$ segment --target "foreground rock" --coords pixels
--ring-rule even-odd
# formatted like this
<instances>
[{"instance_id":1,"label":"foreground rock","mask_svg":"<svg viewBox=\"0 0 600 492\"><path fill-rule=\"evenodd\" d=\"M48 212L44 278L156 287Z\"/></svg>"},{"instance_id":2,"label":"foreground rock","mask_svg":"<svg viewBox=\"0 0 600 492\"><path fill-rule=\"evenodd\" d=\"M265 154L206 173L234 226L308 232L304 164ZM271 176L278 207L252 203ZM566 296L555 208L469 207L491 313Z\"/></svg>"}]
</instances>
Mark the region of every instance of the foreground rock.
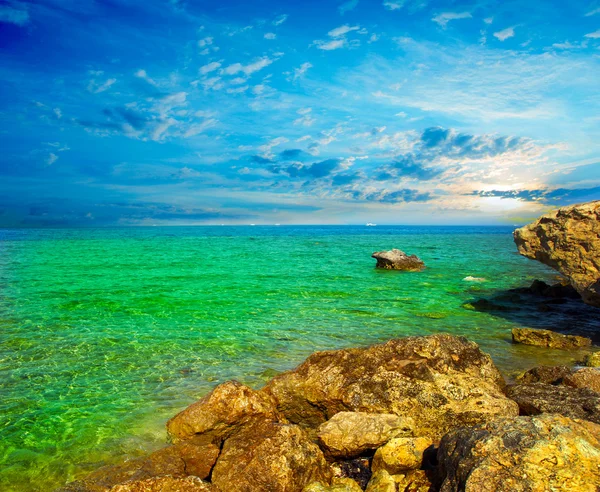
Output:
<instances>
[{"instance_id":1,"label":"foreground rock","mask_svg":"<svg viewBox=\"0 0 600 492\"><path fill-rule=\"evenodd\" d=\"M377 260L376 268L393 270L414 271L420 271L424 269L425 265L423 261L415 255L407 255L402 251L397 249L393 249L389 251L374 252L371 256Z\"/></svg>"},{"instance_id":2,"label":"foreground rock","mask_svg":"<svg viewBox=\"0 0 600 492\"><path fill-rule=\"evenodd\" d=\"M565 335L548 330L544 330L527 328L512 328L512 338L514 343L519 343L529 345L561 349L569 349L590 346L592 342L591 339L583 337L570 335Z\"/></svg>"},{"instance_id":3,"label":"foreground rock","mask_svg":"<svg viewBox=\"0 0 600 492\"><path fill-rule=\"evenodd\" d=\"M576 388L585 388L594 391L600 395L600 370L596 368L587 367L572 372L571 374L567 375L563 378L563 383L564 385Z\"/></svg>"},{"instance_id":4,"label":"foreground rock","mask_svg":"<svg viewBox=\"0 0 600 492\"><path fill-rule=\"evenodd\" d=\"M372 469L374 473L382 469L393 475L415 469L421 468L425 459L424 455L428 449L432 447L432 443L430 439L422 438L396 438L391 440L386 444L378 449L374 456L373 460Z\"/></svg>"},{"instance_id":5,"label":"foreground rock","mask_svg":"<svg viewBox=\"0 0 600 492\"><path fill-rule=\"evenodd\" d=\"M580 294L585 302L596 307L600 307L600 201L594 201L589 203L561 208L541 217L533 223L514 231L514 239L520 254L539 261L555 269L569 278L570 282Z\"/></svg>"},{"instance_id":6,"label":"foreground rock","mask_svg":"<svg viewBox=\"0 0 600 492\"><path fill-rule=\"evenodd\" d=\"M482 352L476 344L463 338L446 335L435 335L426 337L410 337L363 349L350 349L315 353L295 370L276 377L267 384L264 391L272 395L277 402L278 410L290 421L308 428L316 428L339 412L389 413L413 418L415 425L415 436L428 436L438 439L449 430L464 425L471 425L501 416L513 416L518 414L517 405L503 394L504 381L488 355Z\"/></svg>"},{"instance_id":7,"label":"foreground rock","mask_svg":"<svg viewBox=\"0 0 600 492\"><path fill-rule=\"evenodd\" d=\"M585 388L577 388L536 383L530 384L517 384L507 388L507 396L517 402L522 415L538 415L544 413L555 413L569 417L588 420L600 424L600 394Z\"/></svg>"},{"instance_id":8,"label":"foreground rock","mask_svg":"<svg viewBox=\"0 0 600 492\"><path fill-rule=\"evenodd\" d=\"M371 414L359 412L340 412L319 427L318 436L321 446L334 458L350 458L358 456L367 451L376 449L395 437L404 436L413 436L415 422L409 418L400 417L393 414Z\"/></svg>"},{"instance_id":9,"label":"foreground rock","mask_svg":"<svg viewBox=\"0 0 600 492\"><path fill-rule=\"evenodd\" d=\"M442 492L448 492L460 490L467 492L542 492L549 491L590 492L595 491L600 483L600 425L555 415L543 415L538 417L520 417L508 419L501 419L479 426L452 431L442 439L438 454L440 465L439 473Z\"/></svg>"},{"instance_id":10,"label":"foreground rock","mask_svg":"<svg viewBox=\"0 0 600 492\"><path fill-rule=\"evenodd\" d=\"M190 476L183 478L175 478L167 476L163 477L157 477L144 480L131 482L113 487L110 492L211 492L215 490L211 485L203 481L196 477Z\"/></svg>"}]
</instances>

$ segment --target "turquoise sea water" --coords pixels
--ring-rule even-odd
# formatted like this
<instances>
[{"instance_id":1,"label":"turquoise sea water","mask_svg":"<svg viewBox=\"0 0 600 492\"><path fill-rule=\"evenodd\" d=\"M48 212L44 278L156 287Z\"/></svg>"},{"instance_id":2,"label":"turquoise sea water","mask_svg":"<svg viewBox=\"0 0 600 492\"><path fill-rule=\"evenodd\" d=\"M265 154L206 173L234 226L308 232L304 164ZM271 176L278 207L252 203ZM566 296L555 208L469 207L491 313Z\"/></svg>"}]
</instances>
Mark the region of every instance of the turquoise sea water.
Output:
<instances>
[{"instance_id":1,"label":"turquoise sea water","mask_svg":"<svg viewBox=\"0 0 600 492\"><path fill-rule=\"evenodd\" d=\"M402 336L448 332L467 336L480 344L507 373L550 357L555 362L574 357L570 353L511 346L510 332L516 321L463 308L465 302L529 284L535 278L551 281L557 276L552 270L518 255L508 227L256 227L139 228L84 230L0 230L0 491L48 491L103 465L140 454L165 444L164 422L220 382L234 378L257 388L276 373L293 367L315 350L364 345ZM371 252L396 247L419 255L429 267L422 273L375 271ZM485 282L464 281L466 276L483 277Z\"/></svg>"}]
</instances>

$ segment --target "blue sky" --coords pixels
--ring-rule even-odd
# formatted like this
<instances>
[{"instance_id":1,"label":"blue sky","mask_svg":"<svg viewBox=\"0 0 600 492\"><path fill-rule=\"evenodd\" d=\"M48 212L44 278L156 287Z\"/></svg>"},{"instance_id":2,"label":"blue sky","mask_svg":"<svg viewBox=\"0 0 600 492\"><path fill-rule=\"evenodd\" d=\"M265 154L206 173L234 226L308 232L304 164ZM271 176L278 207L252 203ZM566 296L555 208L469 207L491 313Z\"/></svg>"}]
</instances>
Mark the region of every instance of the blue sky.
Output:
<instances>
[{"instance_id":1,"label":"blue sky","mask_svg":"<svg viewBox=\"0 0 600 492\"><path fill-rule=\"evenodd\" d=\"M71 226L282 223L497 224L523 222L553 207L600 198L600 1L466 1L392 0L303 1L89 0L0 1L0 226Z\"/></svg>"}]
</instances>

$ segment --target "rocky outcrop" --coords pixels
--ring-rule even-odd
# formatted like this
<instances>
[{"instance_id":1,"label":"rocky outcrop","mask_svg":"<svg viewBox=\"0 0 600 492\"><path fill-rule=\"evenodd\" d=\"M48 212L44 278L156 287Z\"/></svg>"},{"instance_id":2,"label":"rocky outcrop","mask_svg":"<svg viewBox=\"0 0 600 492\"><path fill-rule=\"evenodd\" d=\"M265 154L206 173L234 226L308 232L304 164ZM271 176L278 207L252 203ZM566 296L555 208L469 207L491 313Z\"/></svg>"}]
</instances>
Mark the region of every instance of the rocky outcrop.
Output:
<instances>
[{"instance_id":1,"label":"rocky outcrop","mask_svg":"<svg viewBox=\"0 0 600 492\"><path fill-rule=\"evenodd\" d=\"M423 261L415 255L407 255L402 251L397 249L393 249L389 251L374 252L371 256L377 260L376 268L392 270L415 271L420 271L424 269L425 265Z\"/></svg>"},{"instance_id":2,"label":"rocky outcrop","mask_svg":"<svg viewBox=\"0 0 600 492\"><path fill-rule=\"evenodd\" d=\"M539 261L555 269L567 277L586 303L600 308L600 200L588 203L561 208L541 217L533 223L514 231L514 238L520 254Z\"/></svg>"},{"instance_id":3,"label":"rocky outcrop","mask_svg":"<svg viewBox=\"0 0 600 492\"><path fill-rule=\"evenodd\" d=\"M300 491L307 485L315 481L328 482L331 478L331 471L319 447L312 442L301 428L295 425L277 423L267 420L260 420L244 427L237 433L225 441L221 454L213 470L211 482L220 490L225 491L247 492L262 491L283 492Z\"/></svg>"},{"instance_id":4,"label":"rocky outcrop","mask_svg":"<svg viewBox=\"0 0 600 492\"><path fill-rule=\"evenodd\" d=\"M591 339L579 336L565 335L548 330L525 328L512 328L512 338L514 343L561 349L567 349L590 346L592 342Z\"/></svg>"},{"instance_id":5,"label":"rocky outcrop","mask_svg":"<svg viewBox=\"0 0 600 492\"><path fill-rule=\"evenodd\" d=\"M520 417L508 419L500 419L478 426L452 431L442 439L438 453L439 467L440 492L448 492L460 490L467 492L543 492L548 491L593 492L600 483L600 426L589 422L571 419L556 415L543 415L538 417Z\"/></svg>"},{"instance_id":6,"label":"rocky outcrop","mask_svg":"<svg viewBox=\"0 0 600 492\"><path fill-rule=\"evenodd\" d=\"M319 427L318 432L319 441L323 448L334 458L349 458L356 457L369 450L375 450L393 438L400 436L412 436L414 432L414 421L410 418L400 417L393 414L373 414L358 412L339 412Z\"/></svg>"},{"instance_id":7,"label":"rocky outcrop","mask_svg":"<svg viewBox=\"0 0 600 492\"><path fill-rule=\"evenodd\" d=\"M482 352L476 344L463 338L446 335L434 335L426 337L410 337L363 349L350 349L315 353L296 369L276 377L267 384L264 390L276 400L278 409L290 421L308 428L316 428L339 412L390 413L413 418L415 424L415 436L428 436L438 439L449 430L464 425L472 425L495 417L518 415L517 405L505 397L502 391L504 381L488 355Z\"/></svg>"},{"instance_id":8,"label":"rocky outcrop","mask_svg":"<svg viewBox=\"0 0 600 492\"><path fill-rule=\"evenodd\" d=\"M600 394L585 388L576 388L536 383L530 384L517 384L507 388L507 396L518 404L521 415L538 415L544 413L555 413L569 417L588 420L600 424Z\"/></svg>"}]
</instances>

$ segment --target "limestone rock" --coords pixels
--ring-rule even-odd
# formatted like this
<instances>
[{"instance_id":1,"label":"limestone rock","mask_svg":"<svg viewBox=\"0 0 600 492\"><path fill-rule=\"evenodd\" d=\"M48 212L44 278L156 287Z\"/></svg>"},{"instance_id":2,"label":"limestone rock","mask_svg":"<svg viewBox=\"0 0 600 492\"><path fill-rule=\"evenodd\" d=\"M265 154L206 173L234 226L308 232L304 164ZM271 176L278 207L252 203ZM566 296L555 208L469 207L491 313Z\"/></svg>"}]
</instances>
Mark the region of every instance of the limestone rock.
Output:
<instances>
[{"instance_id":1,"label":"limestone rock","mask_svg":"<svg viewBox=\"0 0 600 492\"><path fill-rule=\"evenodd\" d=\"M576 388L586 388L600 394L600 370L596 368L586 367L573 372L564 378L563 383L564 385Z\"/></svg>"},{"instance_id":2,"label":"limestone rock","mask_svg":"<svg viewBox=\"0 0 600 492\"><path fill-rule=\"evenodd\" d=\"M461 491L470 492L545 492L551 490L557 492L593 492L600 483L600 426L590 422L574 420L556 415L544 415L536 417L520 417L496 420L482 425L452 431L442 439L438 454L441 492Z\"/></svg>"},{"instance_id":3,"label":"limestone rock","mask_svg":"<svg viewBox=\"0 0 600 492\"><path fill-rule=\"evenodd\" d=\"M554 413L573 418L585 419L600 424L600 395L588 389L534 383L532 384L519 384L508 387L506 392L507 396L517 402L522 415L536 415L544 413Z\"/></svg>"},{"instance_id":4,"label":"limestone rock","mask_svg":"<svg viewBox=\"0 0 600 492\"><path fill-rule=\"evenodd\" d=\"M357 482L349 478L333 478L330 486L321 482L314 482L305 487L302 492L363 492L363 489L359 486Z\"/></svg>"},{"instance_id":5,"label":"limestone rock","mask_svg":"<svg viewBox=\"0 0 600 492\"><path fill-rule=\"evenodd\" d=\"M503 394L504 380L488 355L482 352L476 344L463 338L446 335L433 335L426 337L409 337L366 348L319 352L315 353L296 369L278 376L269 382L263 390L275 398L279 410L292 422L314 429L338 412L349 411L376 413L391 413L413 418L416 425L415 436L426 435L437 439L453 428L474 424L501 416L518 415L517 405Z\"/></svg>"},{"instance_id":6,"label":"limestone rock","mask_svg":"<svg viewBox=\"0 0 600 492\"><path fill-rule=\"evenodd\" d=\"M425 265L423 261L415 255L407 255L402 251L397 249L393 249L389 251L374 252L371 257L377 260L376 268L393 270L414 271L420 271L424 269Z\"/></svg>"},{"instance_id":7,"label":"limestone rock","mask_svg":"<svg viewBox=\"0 0 600 492\"><path fill-rule=\"evenodd\" d=\"M548 330L524 328L512 328L512 334L513 342L522 344L546 347L551 348L566 349L591 346L591 339L579 336L565 335Z\"/></svg>"},{"instance_id":8,"label":"limestone rock","mask_svg":"<svg viewBox=\"0 0 600 492\"><path fill-rule=\"evenodd\" d=\"M424 454L427 449L431 447L432 441L426 438L395 438L377 450L373 458L372 469L374 473L379 470L384 469L388 472L393 475L411 470L420 468L423 462Z\"/></svg>"},{"instance_id":9,"label":"limestone rock","mask_svg":"<svg viewBox=\"0 0 600 492\"><path fill-rule=\"evenodd\" d=\"M593 352L595 353L589 354L585 357L584 364L588 367L600 367L600 352Z\"/></svg>"},{"instance_id":10,"label":"limestone rock","mask_svg":"<svg viewBox=\"0 0 600 492\"><path fill-rule=\"evenodd\" d=\"M271 398L266 393L255 391L235 381L229 381L218 386L210 393L178 414L167 422L167 430L174 441L187 439L197 434L211 433L215 437L224 438L250 420L259 417L278 421L280 417Z\"/></svg>"},{"instance_id":11,"label":"limestone rock","mask_svg":"<svg viewBox=\"0 0 600 492\"><path fill-rule=\"evenodd\" d=\"M331 456L341 458L349 458L358 456L368 450L374 450L394 437L412 435L414 431L414 421L410 418L406 418L391 414L372 414L360 412L339 412L329 420L321 425L318 430L318 437L322 446Z\"/></svg>"},{"instance_id":12,"label":"limestone rock","mask_svg":"<svg viewBox=\"0 0 600 492\"><path fill-rule=\"evenodd\" d=\"M564 377L572 373L572 369L566 366L539 366L531 369L518 376L516 379L518 383L533 383L556 384L561 384Z\"/></svg>"},{"instance_id":13,"label":"limestone rock","mask_svg":"<svg viewBox=\"0 0 600 492\"><path fill-rule=\"evenodd\" d=\"M300 492L307 485L316 481L327 483L331 477L331 471L320 449L311 441L303 430L296 425L284 424L266 420L257 420L247 424L226 440L211 476L213 484L221 491L250 492L263 491L278 492Z\"/></svg>"},{"instance_id":14,"label":"limestone rock","mask_svg":"<svg viewBox=\"0 0 600 492\"><path fill-rule=\"evenodd\" d=\"M214 491L211 485L196 477L191 476L183 478L176 478L166 476L162 477L157 477L138 481L130 482L116 486L110 489L110 492L210 492Z\"/></svg>"},{"instance_id":15,"label":"limestone rock","mask_svg":"<svg viewBox=\"0 0 600 492\"><path fill-rule=\"evenodd\" d=\"M514 231L514 239L520 254L539 261L555 269L567 277L586 303L600 307L600 200L587 203L561 208L541 217L533 223Z\"/></svg>"}]
</instances>

